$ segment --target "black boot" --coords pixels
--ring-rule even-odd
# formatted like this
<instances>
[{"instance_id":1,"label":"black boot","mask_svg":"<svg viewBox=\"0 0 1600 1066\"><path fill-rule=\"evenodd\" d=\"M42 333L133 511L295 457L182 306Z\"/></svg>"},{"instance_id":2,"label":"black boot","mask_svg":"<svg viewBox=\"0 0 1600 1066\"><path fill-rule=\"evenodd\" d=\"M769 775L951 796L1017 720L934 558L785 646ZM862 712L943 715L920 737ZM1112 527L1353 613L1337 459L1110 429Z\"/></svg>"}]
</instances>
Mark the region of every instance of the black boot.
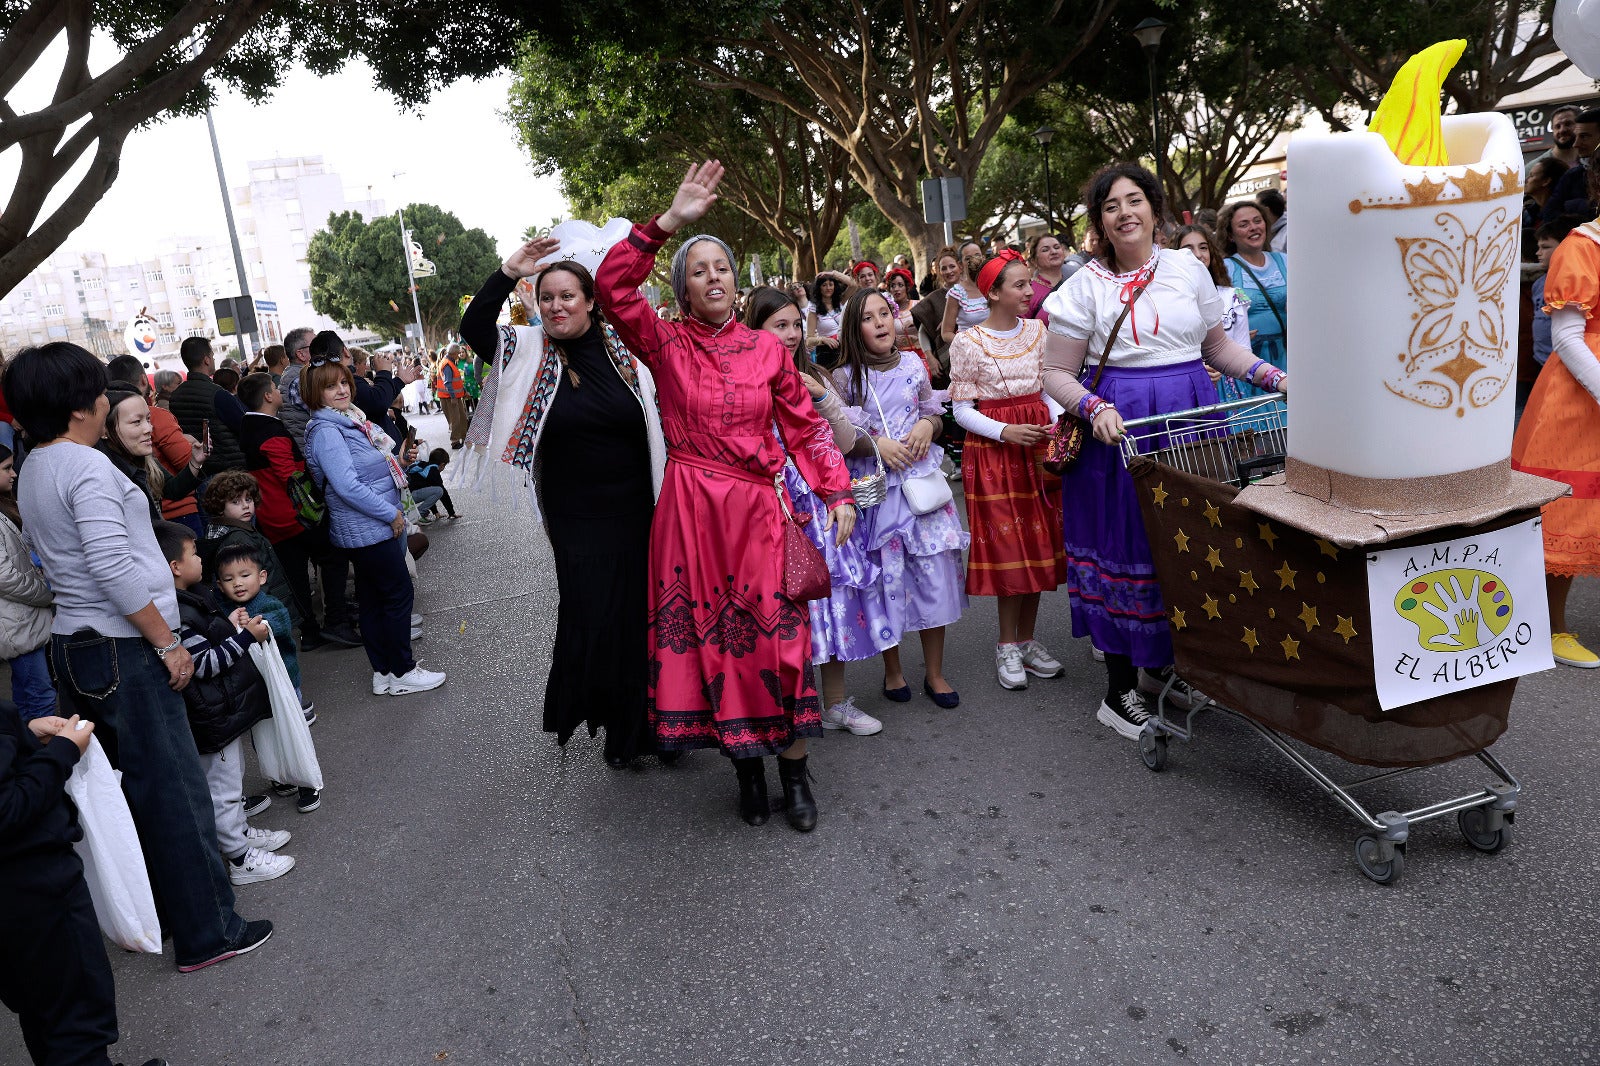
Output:
<instances>
[{"instance_id":1,"label":"black boot","mask_svg":"<svg viewBox=\"0 0 1600 1066\"><path fill-rule=\"evenodd\" d=\"M760 826L766 824L771 811L764 774L764 760L759 757L732 760L738 778L740 795L739 806L741 816L750 826Z\"/></svg>"},{"instance_id":2,"label":"black boot","mask_svg":"<svg viewBox=\"0 0 1600 1066\"><path fill-rule=\"evenodd\" d=\"M792 827L801 832L809 832L817 825L818 810L808 784L807 757L792 759L779 757L778 762L779 772L788 820Z\"/></svg>"}]
</instances>

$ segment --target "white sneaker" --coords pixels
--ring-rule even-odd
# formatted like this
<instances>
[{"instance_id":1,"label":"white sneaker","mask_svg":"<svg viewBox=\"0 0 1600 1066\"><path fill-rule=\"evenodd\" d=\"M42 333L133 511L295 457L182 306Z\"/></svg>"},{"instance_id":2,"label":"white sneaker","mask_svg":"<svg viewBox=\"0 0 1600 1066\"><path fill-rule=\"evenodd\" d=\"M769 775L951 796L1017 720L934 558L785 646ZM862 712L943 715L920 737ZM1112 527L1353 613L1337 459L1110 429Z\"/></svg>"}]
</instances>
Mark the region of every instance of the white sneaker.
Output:
<instances>
[{"instance_id":1,"label":"white sneaker","mask_svg":"<svg viewBox=\"0 0 1600 1066\"><path fill-rule=\"evenodd\" d=\"M374 672L372 679L372 691L374 695L389 695L394 678L390 674Z\"/></svg>"},{"instance_id":2,"label":"white sneaker","mask_svg":"<svg viewBox=\"0 0 1600 1066\"><path fill-rule=\"evenodd\" d=\"M404 675L391 678L388 691L391 696L432 690L442 685L446 679L446 673L426 670L419 665Z\"/></svg>"},{"instance_id":3,"label":"white sneaker","mask_svg":"<svg viewBox=\"0 0 1600 1066\"><path fill-rule=\"evenodd\" d=\"M233 885L238 886L275 879L289 872L296 865L292 856L274 854L252 847L247 850L242 862L238 864L228 863L230 880Z\"/></svg>"},{"instance_id":4,"label":"white sneaker","mask_svg":"<svg viewBox=\"0 0 1600 1066\"><path fill-rule=\"evenodd\" d=\"M1035 639L1017 645L1021 652L1021 663L1026 672L1041 678L1055 678L1064 674L1064 665L1058 661Z\"/></svg>"},{"instance_id":5,"label":"white sneaker","mask_svg":"<svg viewBox=\"0 0 1600 1066\"><path fill-rule=\"evenodd\" d=\"M1120 694L1115 706L1103 701L1097 712L1097 718L1101 723L1110 727L1126 739L1137 740L1145 723L1151 716L1142 696L1136 689Z\"/></svg>"},{"instance_id":6,"label":"white sneaker","mask_svg":"<svg viewBox=\"0 0 1600 1066\"><path fill-rule=\"evenodd\" d=\"M423 616L419 613L413 612L410 616L410 624L413 629L419 628L423 622Z\"/></svg>"},{"instance_id":7,"label":"white sneaker","mask_svg":"<svg viewBox=\"0 0 1600 1066\"><path fill-rule=\"evenodd\" d=\"M275 852L289 842L292 834L285 830L271 830L250 826L245 831L247 846L266 852Z\"/></svg>"},{"instance_id":8,"label":"white sneaker","mask_svg":"<svg viewBox=\"0 0 1600 1066\"><path fill-rule=\"evenodd\" d=\"M1105 653L1097 647L1091 644L1091 660L1102 663L1105 661Z\"/></svg>"},{"instance_id":9,"label":"white sneaker","mask_svg":"<svg viewBox=\"0 0 1600 1066\"><path fill-rule=\"evenodd\" d=\"M854 706L854 697L850 697L825 709L821 715L821 723L825 729L844 729L857 736L870 736L881 732L883 726L881 721Z\"/></svg>"},{"instance_id":10,"label":"white sneaker","mask_svg":"<svg viewBox=\"0 0 1600 1066\"><path fill-rule=\"evenodd\" d=\"M997 677L1000 686L1009 690L1022 690L1029 686L1024 668L1022 648L1016 644L1003 644L996 647L995 658Z\"/></svg>"},{"instance_id":11,"label":"white sneaker","mask_svg":"<svg viewBox=\"0 0 1600 1066\"><path fill-rule=\"evenodd\" d=\"M414 641L420 639L422 636L422 629L420 625L413 625L410 631L410 639Z\"/></svg>"}]
</instances>

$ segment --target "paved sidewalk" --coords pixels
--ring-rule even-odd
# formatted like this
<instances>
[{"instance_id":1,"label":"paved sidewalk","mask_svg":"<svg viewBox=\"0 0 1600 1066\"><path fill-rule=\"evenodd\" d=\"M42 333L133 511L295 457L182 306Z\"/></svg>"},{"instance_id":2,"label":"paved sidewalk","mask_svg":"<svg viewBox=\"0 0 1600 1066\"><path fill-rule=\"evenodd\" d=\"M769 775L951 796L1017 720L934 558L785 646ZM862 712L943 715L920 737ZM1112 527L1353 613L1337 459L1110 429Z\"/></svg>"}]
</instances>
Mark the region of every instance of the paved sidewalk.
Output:
<instances>
[{"instance_id":1,"label":"paved sidewalk","mask_svg":"<svg viewBox=\"0 0 1600 1066\"><path fill-rule=\"evenodd\" d=\"M294 872L239 891L242 913L275 921L276 936L255 955L185 977L168 958L114 954L126 1062L163 1054L177 1066L579 1064L1130 1063L1578 1063L1596 1053L1597 857L1595 706L1600 674L1563 668L1523 682L1510 731L1495 750L1527 788L1512 847L1494 857L1471 851L1448 819L1416 830L1401 883L1380 888L1357 873L1351 847L1356 827L1239 724L1207 720L1197 746L1174 745L1167 773L1148 773L1132 746L1093 720L1104 676L1069 634L1064 594L1046 597L1040 636L1069 665L1068 677L1006 694L992 680L993 600L979 600L951 638L952 677L965 698L960 710L885 703L873 663L851 669L850 687L887 726L876 738L830 735L813 749L821 826L801 837L780 818L756 830L737 819L732 771L718 754L698 752L675 769L608 770L597 742L577 737L563 754L539 727L556 599L547 546L528 517L492 512L488 500L451 488L464 518L427 527L434 546L422 563L423 663L451 672L442 690L403 698L372 697L361 651L317 651L302 659L328 786L321 811L304 817L280 799L255 824L293 830ZM1399 781L1386 794L1409 806L1481 778L1464 764ZM1600 583L1578 582L1571 616L1600 638ZM26 1063L14 1022L0 1019L0 1063ZM905 658L915 688L921 651L909 640Z\"/></svg>"}]
</instances>

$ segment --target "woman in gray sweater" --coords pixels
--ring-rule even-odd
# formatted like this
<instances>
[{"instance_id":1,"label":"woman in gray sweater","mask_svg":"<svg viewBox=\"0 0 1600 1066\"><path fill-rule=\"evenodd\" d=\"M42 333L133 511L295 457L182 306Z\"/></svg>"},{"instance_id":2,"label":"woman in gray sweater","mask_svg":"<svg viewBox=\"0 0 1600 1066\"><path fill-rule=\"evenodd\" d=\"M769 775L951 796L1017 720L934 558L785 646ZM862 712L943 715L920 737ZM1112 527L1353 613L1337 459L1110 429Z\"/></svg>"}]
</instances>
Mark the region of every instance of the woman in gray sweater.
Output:
<instances>
[{"instance_id":1,"label":"woman in gray sweater","mask_svg":"<svg viewBox=\"0 0 1600 1066\"><path fill-rule=\"evenodd\" d=\"M108 408L106 369L96 357L74 344L58 342L24 350L6 368L3 386L6 403L34 445L20 474L17 493L26 534L54 591L57 606L49 649L65 712L94 721L109 760L123 773L122 784L135 822L156 896L161 900L180 972L195 970L251 950L271 936L271 922L248 922L235 912L233 890L218 852L212 804L179 692L190 682L194 665L175 633L179 620L173 576L154 537L147 497L95 447L102 437Z\"/></svg>"}]
</instances>

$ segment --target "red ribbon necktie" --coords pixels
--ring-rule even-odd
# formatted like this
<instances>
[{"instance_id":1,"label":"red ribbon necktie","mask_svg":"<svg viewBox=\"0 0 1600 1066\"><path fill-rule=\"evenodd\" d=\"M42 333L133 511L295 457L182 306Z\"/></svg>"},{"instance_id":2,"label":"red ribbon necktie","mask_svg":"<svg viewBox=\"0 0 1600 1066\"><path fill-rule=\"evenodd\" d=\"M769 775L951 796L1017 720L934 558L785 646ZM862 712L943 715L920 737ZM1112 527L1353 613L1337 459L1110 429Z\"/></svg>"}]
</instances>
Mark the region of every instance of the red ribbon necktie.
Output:
<instances>
[{"instance_id":1,"label":"red ribbon necktie","mask_svg":"<svg viewBox=\"0 0 1600 1066\"><path fill-rule=\"evenodd\" d=\"M1124 305L1129 305L1147 288L1153 277L1153 265L1148 265L1136 272L1132 278L1122 286L1119 295L1120 302ZM1140 342L1137 325L1137 307L1129 312L1129 323L1131 328L1133 345L1137 346ZM1152 336L1159 336L1159 312L1157 308L1151 331Z\"/></svg>"}]
</instances>

